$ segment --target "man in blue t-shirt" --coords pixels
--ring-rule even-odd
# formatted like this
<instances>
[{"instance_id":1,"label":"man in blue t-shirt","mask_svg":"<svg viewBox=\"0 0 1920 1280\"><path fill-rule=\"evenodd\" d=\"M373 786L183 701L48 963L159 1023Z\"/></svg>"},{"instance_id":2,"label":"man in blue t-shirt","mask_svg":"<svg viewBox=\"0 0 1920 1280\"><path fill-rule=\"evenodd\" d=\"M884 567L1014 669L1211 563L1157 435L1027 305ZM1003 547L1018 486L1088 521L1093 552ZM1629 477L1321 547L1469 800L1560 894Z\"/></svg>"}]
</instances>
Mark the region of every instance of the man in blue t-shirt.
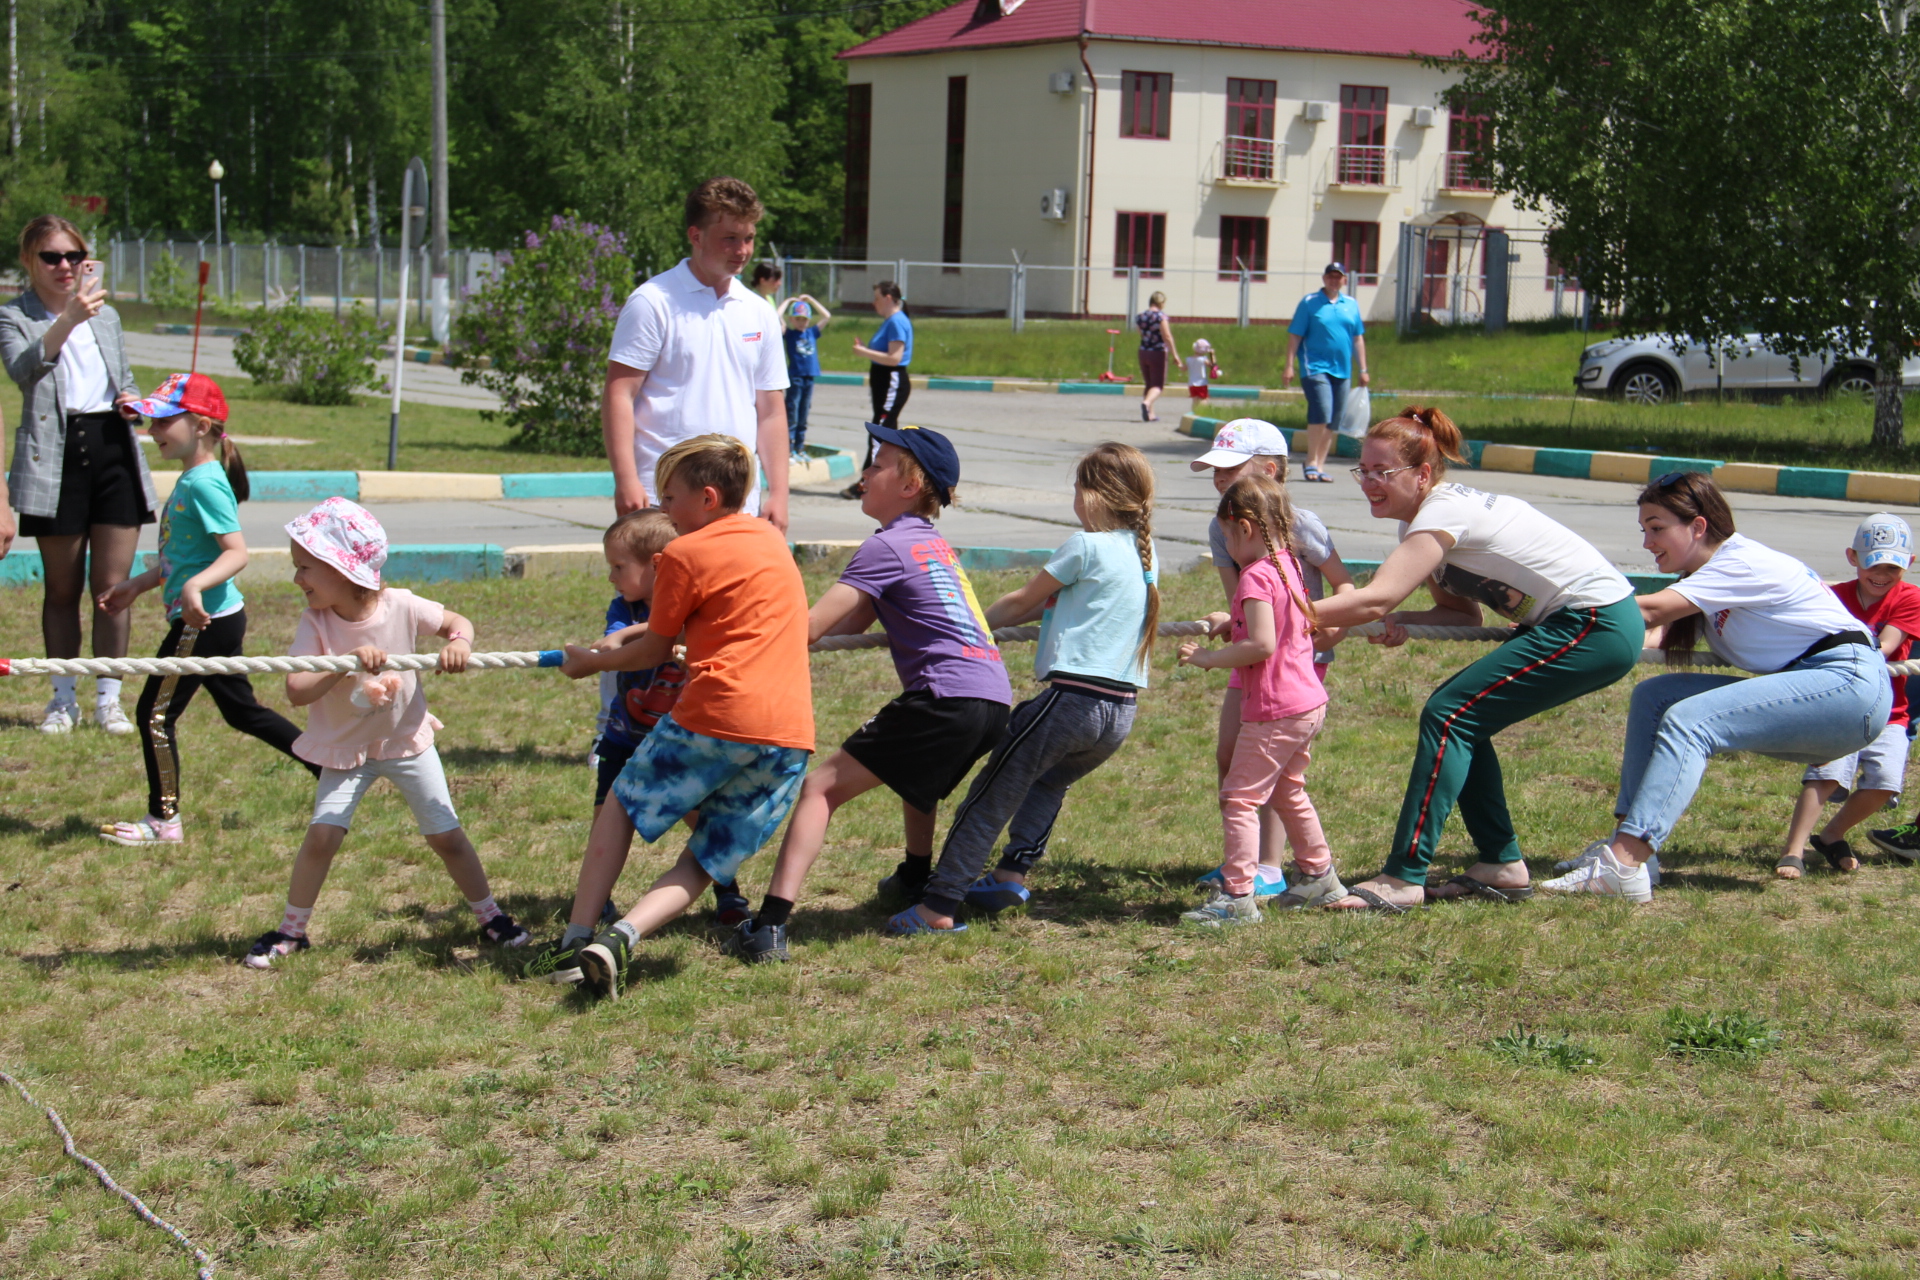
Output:
<instances>
[{"instance_id":1,"label":"man in blue t-shirt","mask_svg":"<svg viewBox=\"0 0 1920 1280\"><path fill-rule=\"evenodd\" d=\"M1301 474L1305 481L1332 482L1324 467L1336 435L1331 425L1339 420L1356 362L1360 386L1369 385L1363 318L1356 300L1342 293L1348 274L1342 262L1329 263L1323 273L1323 288L1300 301L1289 326L1288 351L1280 382L1283 391L1294 374L1296 355L1301 355L1301 386L1307 402L1308 457Z\"/></svg>"}]
</instances>

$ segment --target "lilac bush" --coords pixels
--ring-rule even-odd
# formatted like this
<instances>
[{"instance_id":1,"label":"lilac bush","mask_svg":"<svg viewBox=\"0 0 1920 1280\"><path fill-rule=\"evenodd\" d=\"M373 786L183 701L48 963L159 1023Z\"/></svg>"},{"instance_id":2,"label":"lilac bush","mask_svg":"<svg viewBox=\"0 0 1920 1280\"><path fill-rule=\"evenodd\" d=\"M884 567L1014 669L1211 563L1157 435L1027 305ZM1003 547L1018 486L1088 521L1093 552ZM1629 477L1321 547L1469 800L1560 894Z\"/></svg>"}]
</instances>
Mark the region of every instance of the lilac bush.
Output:
<instances>
[{"instance_id":1,"label":"lilac bush","mask_svg":"<svg viewBox=\"0 0 1920 1280\"><path fill-rule=\"evenodd\" d=\"M599 408L607 357L619 309L633 286L634 273L623 235L570 215L555 215L545 230L526 232L521 249L499 254L493 279L468 298L454 328L454 340L461 353L462 382L490 389L501 397L503 408L486 416L502 416L516 431L515 444L539 452L592 456L601 450ZM472 357L486 356L491 367L478 367Z\"/></svg>"}]
</instances>

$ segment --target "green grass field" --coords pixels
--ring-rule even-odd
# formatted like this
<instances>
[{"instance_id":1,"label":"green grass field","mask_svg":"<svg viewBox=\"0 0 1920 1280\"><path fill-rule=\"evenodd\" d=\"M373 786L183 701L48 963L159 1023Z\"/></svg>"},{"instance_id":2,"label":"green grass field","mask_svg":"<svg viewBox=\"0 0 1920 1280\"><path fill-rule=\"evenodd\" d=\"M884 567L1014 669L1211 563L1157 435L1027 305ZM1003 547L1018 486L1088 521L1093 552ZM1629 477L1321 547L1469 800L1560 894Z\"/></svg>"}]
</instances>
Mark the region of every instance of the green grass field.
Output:
<instances>
[{"instance_id":1,"label":"green grass field","mask_svg":"<svg viewBox=\"0 0 1920 1280\"><path fill-rule=\"evenodd\" d=\"M0 681L0 1060L66 1115L84 1149L219 1256L221 1275L256 1277L1329 1277L1844 1277L1891 1280L1920 1266L1920 1074L1914 1054L1920 985L1920 874L1872 860L1858 875L1779 883L1769 874L1799 770L1749 756L1721 761L1664 856L1668 881L1649 908L1597 900L1448 905L1399 920L1308 913L1217 936L1176 926L1220 849L1210 745L1223 676L1173 669L1165 643L1132 741L1071 795L1029 912L948 939L885 940L873 884L899 857L899 809L877 793L844 809L794 920L794 964L752 971L730 959L704 913L641 945L633 991L612 1005L510 980L389 790L370 798L315 914L315 949L265 976L234 961L276 919L313 790L305 774L223 726L204 698L182 723L188 846L158 853L104 846L92 831L143 806L137 741L34 734L44 684ZM546 936L564 916L589 821L591 689L543 672L431 680L453 790L506 906ZM1349 877L1376 870L1391 832L1421 699L1472 648L1425 643L1392 653L1356 644L1335 664L1333 710L1309 778ZM9 1095L0 1100L0 1274L11 1277L186 1277L192 1269L62 1155L43 1121ZM1512 730L1500 742L1519 827L1538 873L1607 828L1627 685ZM481 649L532 648L595 632L607 589L586 578L461 584L432 592L477 620ZM812 666L821 743L836 744L895 687L883 653L819 655ZM254 652L280 652L297 616L289 586L251 581ZM0 653L37 649L31 596L0 610ZM1170 579L1167 617L1195 616L1215 603L1211 575ZM675 855L679 836L636 854L618 893L623 905ZM1456 826L1443 845L1448 870L1470 858ZM159 621L143 601L135 646L151 644ZM750 893L764 887L770 851L743 872ZM1022 689L1032 649L1009 647Z\"/></svg>"}]
</instances>

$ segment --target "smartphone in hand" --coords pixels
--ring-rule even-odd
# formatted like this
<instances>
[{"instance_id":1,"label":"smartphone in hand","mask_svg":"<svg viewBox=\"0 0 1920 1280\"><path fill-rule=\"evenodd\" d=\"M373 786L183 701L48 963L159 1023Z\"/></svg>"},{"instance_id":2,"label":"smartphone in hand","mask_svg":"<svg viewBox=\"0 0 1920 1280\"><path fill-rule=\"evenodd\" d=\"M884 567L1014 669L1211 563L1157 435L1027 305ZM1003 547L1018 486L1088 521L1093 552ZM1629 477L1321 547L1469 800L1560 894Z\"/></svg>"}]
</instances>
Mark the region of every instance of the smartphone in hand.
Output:
<instances>
[{"instance_id":1,"label":"smartphone in hand","mask_svg":"<svg viewBox=\"0 0 1920 1280\"><path fill-rule=\"evenodd\" d=\"M82 262L80 268L80 279L82 287L99 285L102 278L103 264L100 260L88 259Z\"/></svg>"}]
</instances>

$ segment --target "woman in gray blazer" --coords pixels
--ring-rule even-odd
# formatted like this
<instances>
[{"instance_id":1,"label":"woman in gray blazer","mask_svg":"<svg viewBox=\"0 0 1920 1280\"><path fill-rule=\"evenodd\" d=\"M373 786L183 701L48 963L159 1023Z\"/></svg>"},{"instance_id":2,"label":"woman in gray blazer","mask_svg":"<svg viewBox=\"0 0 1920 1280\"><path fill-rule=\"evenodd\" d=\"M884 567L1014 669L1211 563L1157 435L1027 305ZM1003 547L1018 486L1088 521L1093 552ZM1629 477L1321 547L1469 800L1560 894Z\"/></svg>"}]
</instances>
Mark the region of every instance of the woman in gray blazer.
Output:
<instances>
[{"instance_id":1,"label":"woman in gray blazer","mask_svg":"<svg viewBox=\"0 0 1920 1280\"><path fill-rule=\"evenodd\" d=\"M20 235L20 259L31 285L24 294L0 307L0 360L23 394L23 418L16 428L7 491L0 491L0 556L17 535L37 538L44 567L43 636L48 657L79 657L82 599L97 599L130 575L142 525L154 521L159 502L137 438L137 417L123 407L140 396L125 353L120 322L97 277L82 272L89 248L79 230L64 218L48 215L30 221ZM129 649L130 611L109 614L93 608L92 646L95 657L124 657ZM44 733L68 733L81 721L74 677L53 677L54 695L40 727ZM98 678L95 723L111 734L134 732L119 702L120 679Z\"/></svg>"}]
</instances>

